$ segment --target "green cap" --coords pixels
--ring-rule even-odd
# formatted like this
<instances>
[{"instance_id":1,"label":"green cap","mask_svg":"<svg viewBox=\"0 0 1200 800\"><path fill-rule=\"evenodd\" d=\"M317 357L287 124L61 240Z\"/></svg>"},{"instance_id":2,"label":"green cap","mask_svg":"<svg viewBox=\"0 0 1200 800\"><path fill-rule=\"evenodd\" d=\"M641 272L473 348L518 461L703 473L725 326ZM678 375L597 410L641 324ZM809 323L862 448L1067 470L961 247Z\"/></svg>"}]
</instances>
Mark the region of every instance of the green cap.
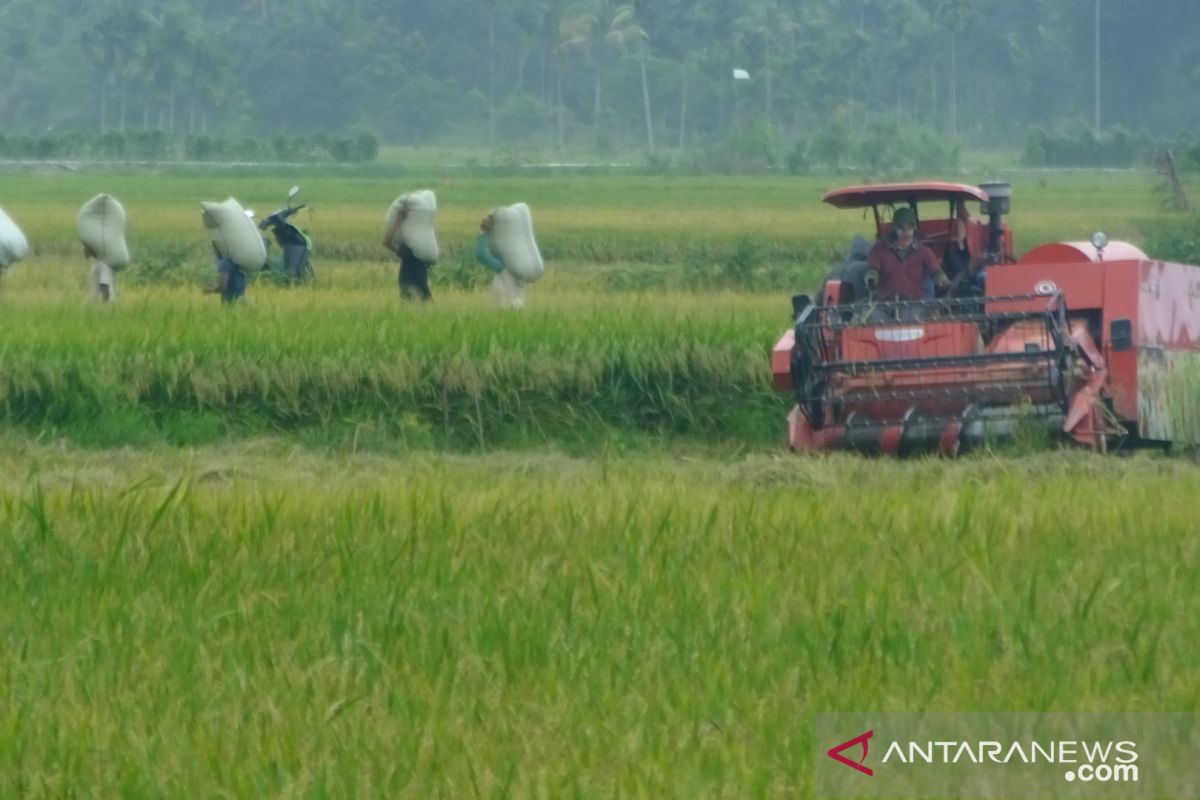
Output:
<instances>
[{"instance_id":1,"label":"green cap","mask_svg":"<svg viewBox=\"0 0 1200 800\"><path fill-rule=\"evenodd\" d=\"M910 207L901 207L894 212L892 219L893 228L898 228L903 226L916 224L916 215Z\"/></svg>"}]
</instances>

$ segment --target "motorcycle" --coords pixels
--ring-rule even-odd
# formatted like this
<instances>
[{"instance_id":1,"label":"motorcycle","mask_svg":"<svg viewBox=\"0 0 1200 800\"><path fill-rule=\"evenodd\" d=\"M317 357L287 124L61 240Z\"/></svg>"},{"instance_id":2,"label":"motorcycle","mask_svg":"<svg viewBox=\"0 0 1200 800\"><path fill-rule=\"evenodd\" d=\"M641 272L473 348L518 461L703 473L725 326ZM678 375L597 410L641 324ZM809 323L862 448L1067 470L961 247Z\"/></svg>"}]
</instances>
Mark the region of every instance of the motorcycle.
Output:
<instances>
[{"instance_id":1,"label":"motorcycle","mask_svg":"<svg viewBox=\"0 0 1200 800\"><path fill-rule=\"evenodd\" d=\"M307 207L306 202L294 206L293 202L300 193L300 186L294 186L288 191L286 207L275 211L260 222L258 227L263 231L270 230L282 253L280 264L276 267L269 262L264 271L273 272L278 280L289 285L312 282L315 275L310 256L313 248L312 240L304 230L289 221L294 214Z\"/></svg>"}]
</instances>

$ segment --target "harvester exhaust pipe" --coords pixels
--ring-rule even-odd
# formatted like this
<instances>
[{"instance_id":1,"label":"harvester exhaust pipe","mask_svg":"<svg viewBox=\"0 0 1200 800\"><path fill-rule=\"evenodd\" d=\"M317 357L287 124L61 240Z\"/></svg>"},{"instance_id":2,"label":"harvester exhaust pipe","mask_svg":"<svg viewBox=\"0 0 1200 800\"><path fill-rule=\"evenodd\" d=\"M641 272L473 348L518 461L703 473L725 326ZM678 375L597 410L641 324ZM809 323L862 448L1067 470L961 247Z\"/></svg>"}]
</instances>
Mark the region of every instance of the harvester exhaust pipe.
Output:
<instances>
[{"instance_id":1,"label":"harvester exhaust pipe","mask_svg":"<svg viewBox=\"0 0 1200 800\"><path fill-rule=\"evenodd\" d=\"M989 231L988 252L989 260L993 263L998 263L1003 255L1003 216L1009 213L1012 195L1012 186L1006 182L990 182L981 184L979 188L988 194L989 199L987 203L983 204L983 209L989 218Z\"/></svg>"}]
</instances>

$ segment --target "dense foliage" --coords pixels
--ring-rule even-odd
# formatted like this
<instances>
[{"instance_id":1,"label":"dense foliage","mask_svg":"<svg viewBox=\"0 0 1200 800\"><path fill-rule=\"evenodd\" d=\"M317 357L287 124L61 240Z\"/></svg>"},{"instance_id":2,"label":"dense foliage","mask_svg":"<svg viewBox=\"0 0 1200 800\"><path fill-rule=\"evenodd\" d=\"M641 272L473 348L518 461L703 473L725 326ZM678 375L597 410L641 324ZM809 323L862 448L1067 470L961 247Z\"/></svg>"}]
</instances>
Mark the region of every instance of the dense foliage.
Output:
<instances>
[{"instance_id":1,"label":"dense foliage","mask_svg":"<svg viewBox=\"0 0 1200 800\"><path fill-rule=\"evenodd\" d=\"M1159 143L1144 133L1132 134L1123 128L1114 127L1097 136L1093 130L1084 126L1077 126L1073 130L1052 134L1040 127L1031 128L1026 137L1022 157L1024 163L1029 166L1074 167L1102 167L1125 168L1151 164L1166 145Z\"/></svg>"},{"instance_id":2,"label":"dense foliage","mask_svg":"<svg viewBox=\"0 0 1200 800\"><path fill-rule=\"evenodd\" d=\"M453 141L475 145L610 152L632 146L655 150L726 141L757 121L785 140L784 157L794 142L850 129L860 136L879 123L922 127L967 144L1019 149L1030 124L1054 130L1119 125L1163 139L1200 123L1200 109L1187 102L1200 70L1200 7L1191 0L1160 0L1150 13L1139 4L1109 0L1019 0L995 5L976 0L641 0L492 0L191 0L9 0L0 7L0 132L44 135L48 132L156 130L171 134L272 135L372 130L385 142ZM1100 92L1095 86L1096 27L1100 29ZM733 81L734 68L747 70L749 81Z\"/></svg>"},{"instance_id":3,"label":"dense foliage","mask_svg":"<svg viewBox=\"0 0 1200 800\"><path fill-rule=\"evenodd\" d=\"M182 160L208 162L252 161L257 162L366 162L374 160L378 152L378 142L372 134L364 131L353 137L318 134L312 137L278 135L273 137L188 135L169 134L153 129L87 135L82 133L35 136L0 136L0 159L81 159L137 161L177 161Z\"/></svg>"}]
</instances>

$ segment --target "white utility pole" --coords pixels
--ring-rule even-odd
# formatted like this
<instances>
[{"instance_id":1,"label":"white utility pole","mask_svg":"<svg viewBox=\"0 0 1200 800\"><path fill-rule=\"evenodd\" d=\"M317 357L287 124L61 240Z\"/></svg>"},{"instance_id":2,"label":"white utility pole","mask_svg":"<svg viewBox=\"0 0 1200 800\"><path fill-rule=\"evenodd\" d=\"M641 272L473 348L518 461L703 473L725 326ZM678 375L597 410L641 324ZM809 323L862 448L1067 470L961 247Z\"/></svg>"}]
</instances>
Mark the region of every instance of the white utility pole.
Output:
<instances>
[{"instance_id":1,"label":"white utility pole","mask_svg":"<svg viewBox=\"0 0 1200 800\"><path fill-rule=\"evenodd\" d=\"M1095 0L1095 16L1094 21L1095 25L1094 38L1094 87L1095 91L1094 104L1094 121L1095 131L1097 138L1101 133L1101 67L1100 63L1101 41L1100 6L1100 0Z\"/></svg>"}]
</instances>

